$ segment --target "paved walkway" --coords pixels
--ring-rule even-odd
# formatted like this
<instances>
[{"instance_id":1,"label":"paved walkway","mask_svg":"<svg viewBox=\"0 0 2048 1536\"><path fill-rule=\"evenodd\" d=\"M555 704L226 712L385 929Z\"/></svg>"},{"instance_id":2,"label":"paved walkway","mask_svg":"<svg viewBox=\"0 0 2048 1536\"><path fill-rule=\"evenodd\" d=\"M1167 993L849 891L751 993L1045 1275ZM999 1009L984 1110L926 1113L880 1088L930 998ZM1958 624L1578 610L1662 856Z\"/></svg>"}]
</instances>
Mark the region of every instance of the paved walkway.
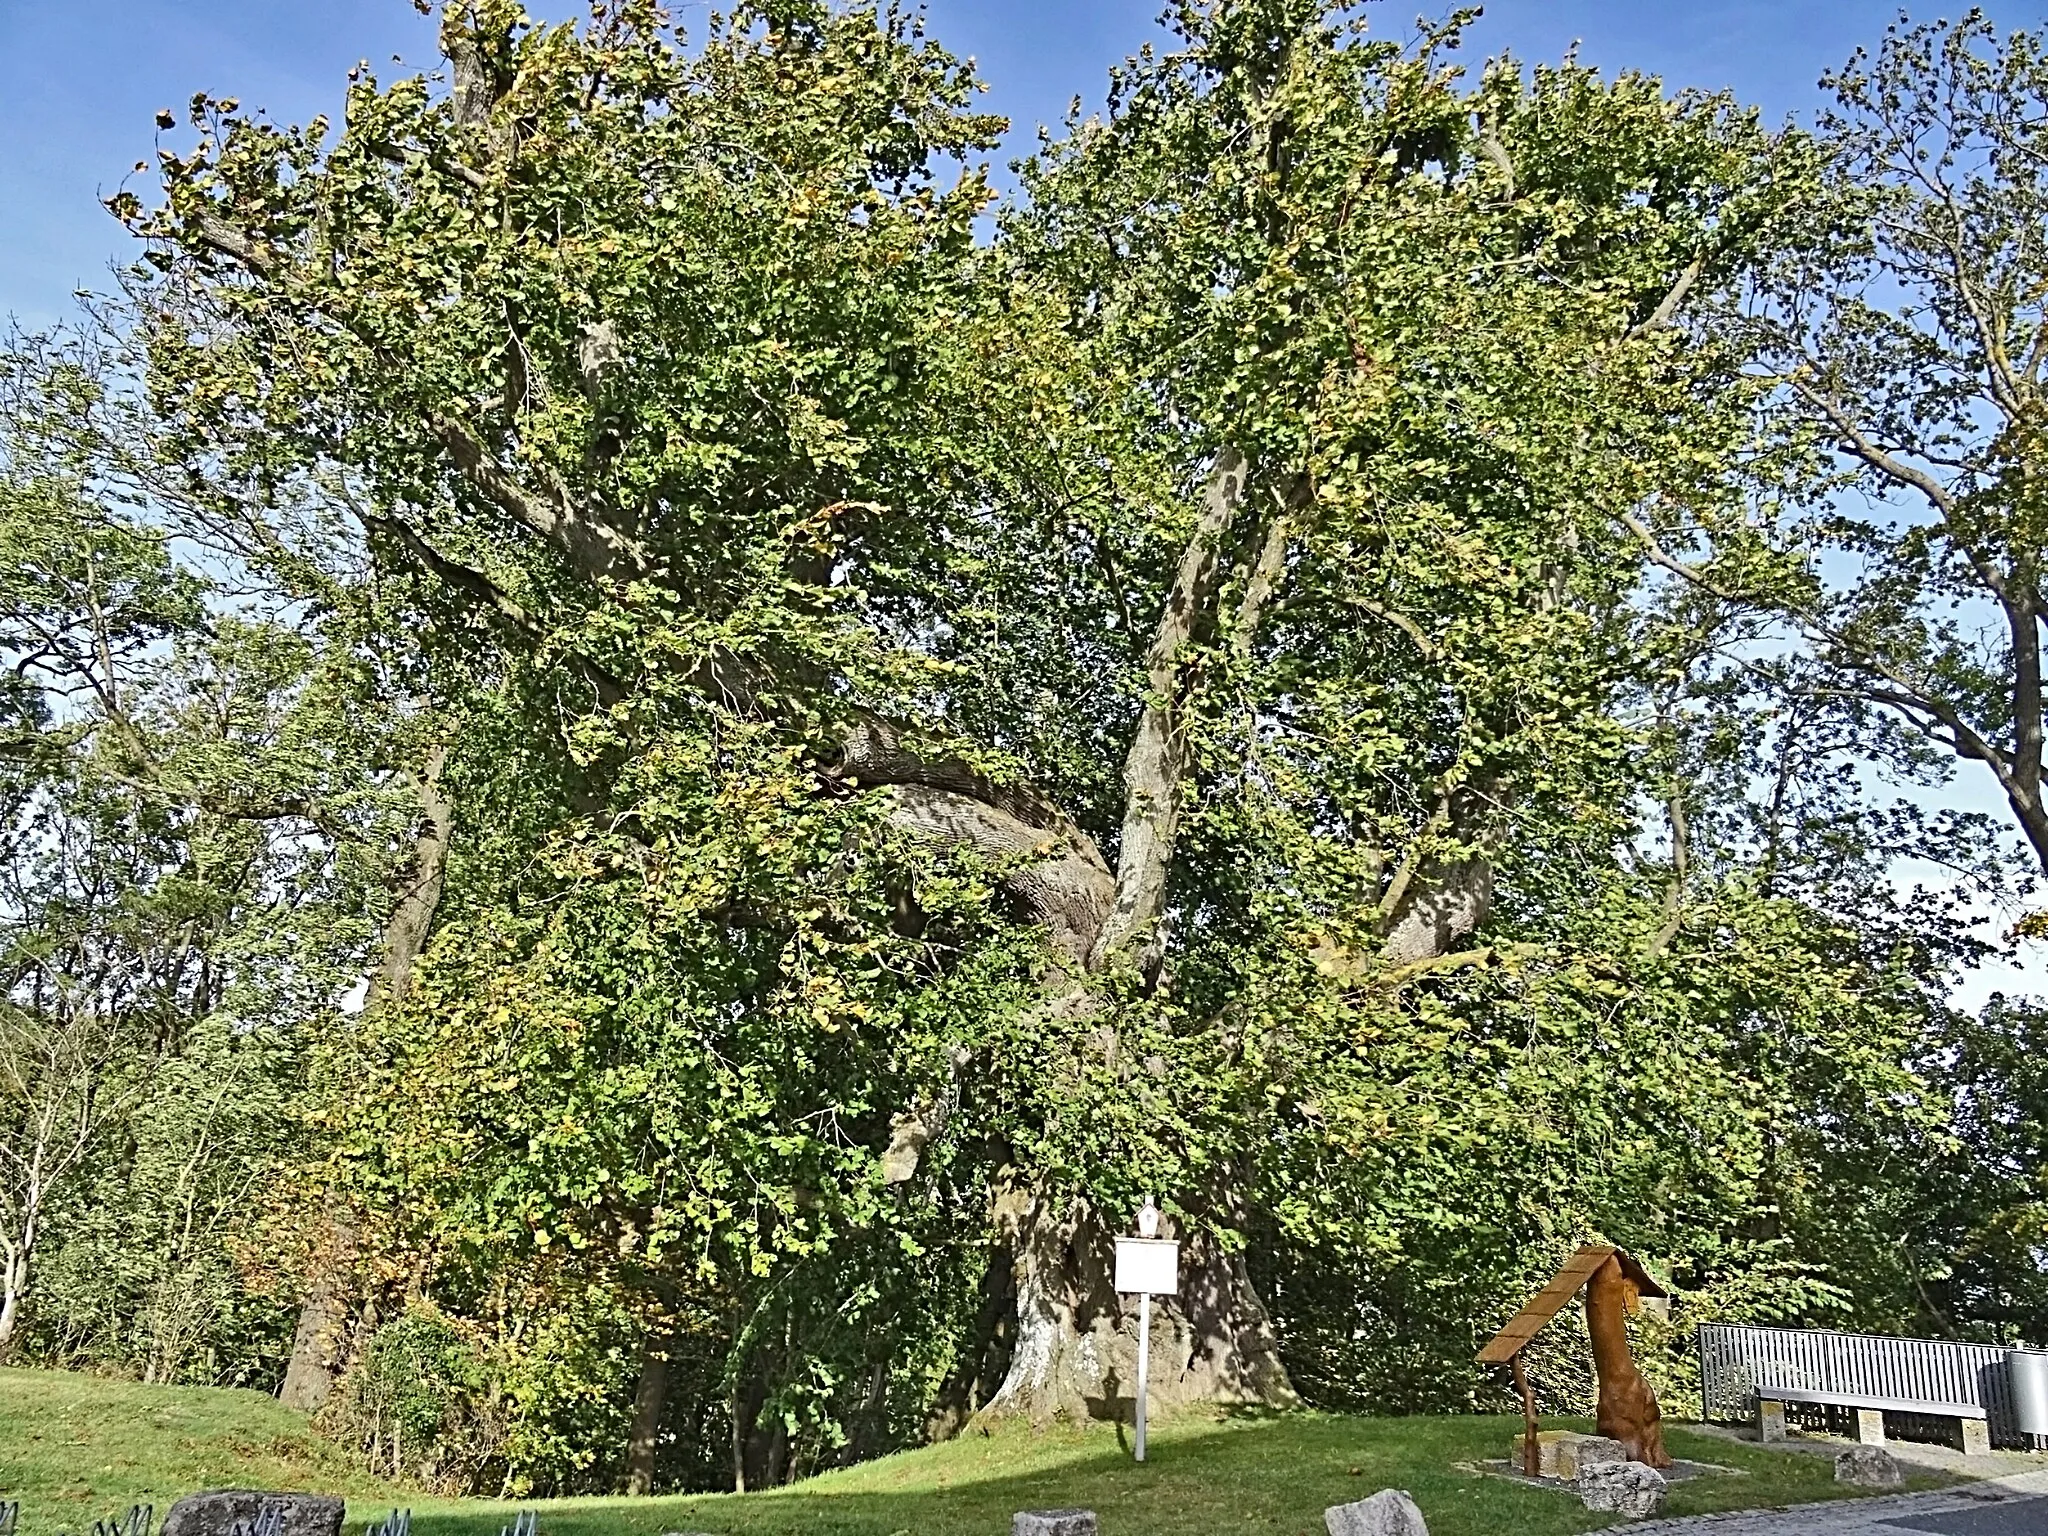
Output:
<instances>
[{"instance_id":1,"label":"paved walkway","mask_svg":"<svg viewBox=\"0 0 2048 1536\"><path fill-rule=\"evenodd\" d=\"M1998 1476L1985 1481L1927 1493L1885 1496L1774 1510L1756 1510L1642 1523L1624 1528L1634 1536L1679 1536L1696 1532L1703 1536L1911 1536L1915 1532L1938 1536L2048 1536L2048 1470Z\"/></svg>"}]
</instances>

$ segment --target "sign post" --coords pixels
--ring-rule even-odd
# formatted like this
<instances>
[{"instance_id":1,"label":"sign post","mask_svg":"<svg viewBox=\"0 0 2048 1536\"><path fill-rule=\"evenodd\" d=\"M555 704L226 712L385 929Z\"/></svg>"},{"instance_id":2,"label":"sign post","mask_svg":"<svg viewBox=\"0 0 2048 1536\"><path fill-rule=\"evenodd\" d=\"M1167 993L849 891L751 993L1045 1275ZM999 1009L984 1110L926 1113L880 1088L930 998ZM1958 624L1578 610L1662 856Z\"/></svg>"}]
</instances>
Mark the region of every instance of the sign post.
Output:
<instances>
[{"instance_id":1,"label":"sign post","mask_svg":"<svg viewBox=\"0 0 2048 1536\"><path fill-rule=\"evenodd\" d=\"M1140 1299L1135 1420L1134 1459L1142 1463L1146 1456L1146 1427L1149 1380L1149 1344L1151 1301L1154 1294L1176 1295L1178 1291L1178 1242L1157 1238L1160 1214L1150 1196L1137 1215L1138 1236L1115 1239L1115 1289L1122 1294L1136 1293Z\"/></svg>"}]
</instances>

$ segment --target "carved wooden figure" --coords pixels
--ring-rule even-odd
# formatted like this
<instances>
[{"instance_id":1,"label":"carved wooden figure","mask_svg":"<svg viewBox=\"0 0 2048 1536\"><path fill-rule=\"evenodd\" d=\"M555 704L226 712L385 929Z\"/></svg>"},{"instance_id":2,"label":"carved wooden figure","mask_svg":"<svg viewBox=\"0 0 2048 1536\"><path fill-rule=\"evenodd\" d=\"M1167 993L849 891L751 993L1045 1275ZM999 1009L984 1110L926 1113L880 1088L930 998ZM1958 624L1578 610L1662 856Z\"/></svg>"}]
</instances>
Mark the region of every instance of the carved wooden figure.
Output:
<instances>
[{"instance_id":1,"label":"carved wooden figure","mask_svg":"<svg viewBox=\"0 0 2048 1536\"><path fill-rule=\"evenodd\" d=\"M1642 1291L1625 1270L1619 1254L1610 1254L1593 1274L1586 1288L1586 1313L1598 1386L1597 1426L1599 1433L1626 1446L1629 1458L1661 1470L1672 1465L1661 1435L1661 1412L1652 1389L1633 1362L1624 1317L1639 1310Z\"/></svg>"}]
</instances>

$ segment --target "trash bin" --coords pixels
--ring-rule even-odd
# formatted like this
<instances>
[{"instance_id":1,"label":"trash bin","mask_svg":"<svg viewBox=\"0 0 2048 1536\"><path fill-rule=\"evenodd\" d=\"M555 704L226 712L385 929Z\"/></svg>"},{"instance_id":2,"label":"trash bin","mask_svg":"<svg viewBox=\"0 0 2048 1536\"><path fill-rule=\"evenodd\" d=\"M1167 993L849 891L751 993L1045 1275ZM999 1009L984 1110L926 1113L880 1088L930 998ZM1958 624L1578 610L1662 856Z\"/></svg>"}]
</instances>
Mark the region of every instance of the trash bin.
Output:
<instances>
[{"instance_id":1,"label":"trash bin","mask_svg":"<svg viewBox=\"0 0 2048 1536\"><path fill-rule=\"evenodd\" d=\"M2048 1352L2014 1348L2007 1353L2007 1366L2019 1431L2034 1437L2048 1437Z\"/></svg>"}]
</instances>

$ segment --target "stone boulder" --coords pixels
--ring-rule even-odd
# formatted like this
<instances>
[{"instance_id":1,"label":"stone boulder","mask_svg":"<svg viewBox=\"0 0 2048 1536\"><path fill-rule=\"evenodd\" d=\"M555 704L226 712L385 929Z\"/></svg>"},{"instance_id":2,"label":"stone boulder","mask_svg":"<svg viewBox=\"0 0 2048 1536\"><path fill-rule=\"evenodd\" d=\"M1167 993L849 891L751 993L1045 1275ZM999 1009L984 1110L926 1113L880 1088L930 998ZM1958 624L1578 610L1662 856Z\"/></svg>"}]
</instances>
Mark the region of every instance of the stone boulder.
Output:
<instances>
[{"instance_id":1,"label":"stone boulder","mask_svg":"<svg viewBox=\"0 0 2048 1536\"><path fill-rule=\"evenodd\" d=\"M1894 1487L1902 1482L1903 1474L1900 1464L1892 1454L1882 1448L1873 1446L1856 1446L1843 1451L1835 1457L1834 1474L1836 1482L1861 1487Z\"/></svg>"},{"instance_id":2,"label":"stone boulder","mask_svg":"<svg viewBox=\"0 0 2048 1536\"><path fill-rule=\"evenodd\" d=\"M1428 1536L1427 1527L1421 1512L1406 1491L1385 1490L1363 1501L1326 1508L1325 1521L1329 1536Z\"/></svg>"},{"instance_id":3,"label":"stone boulder","mask_svg":"<svg viewBox=\"0 0 2048 1536\"><path fill-rule=\"evenodd\" d=\"M1574 1486L1587 1510L1618 1513L1629 1519L1645 1519L1655 1514L1662 1508L1667 1492L1666 1478L1655 1469L1641 1463L1624 1461L1596 1463L1583 1468Z\"/></svg>"},{"instance_id":4,"label":"stone boulder","mask_svg":"<svg viewBox=\"0 0 2048 1536\"><path fill-rule=\"evenodd\" d=\"M1098 1536L1098 1525L1095 1511L1070 1509L1017 1512L1013 1517L1013 1536Z\"/></svg>"},{"instance_id":5,"label":"stone boulder","mask_svg":"<svg viewBox=\"0 0 2048 1536\"><path fill-rule=\"evenodd\" d=\"M344 1515L344 1500L337 1496L248 1490L217 1490L190 1495L174 1504L162 1525L161 1536L231 1536L237 1523L251 1529L269 1506L283 1511L282 1536L340 1536Z\"/></svg>"}]
</instances>

